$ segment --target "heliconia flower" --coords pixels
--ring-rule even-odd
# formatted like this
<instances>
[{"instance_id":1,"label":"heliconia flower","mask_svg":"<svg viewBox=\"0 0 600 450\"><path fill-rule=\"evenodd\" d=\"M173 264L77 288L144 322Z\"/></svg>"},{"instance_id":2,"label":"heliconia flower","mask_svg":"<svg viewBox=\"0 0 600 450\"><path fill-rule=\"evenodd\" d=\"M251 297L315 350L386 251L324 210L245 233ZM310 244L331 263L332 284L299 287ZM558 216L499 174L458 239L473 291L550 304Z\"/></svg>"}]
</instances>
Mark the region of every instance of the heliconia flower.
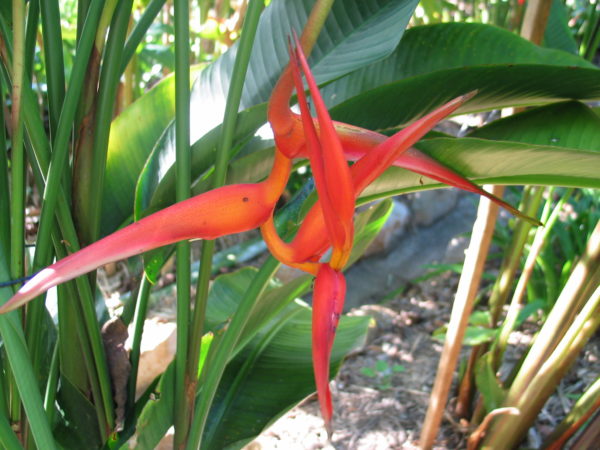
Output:
<instances>
[{"instance_id":1,"label":"heliconia flower","mask_svg":"<svg viewBox=\"0 0 600 450\"><path fill-rule=\"evenodd\" d=\"M442 119L452 113L473 96L473 92L450 101L379 144L363 154L364 155L349 168L352 179L355 198L372 182L384 172L387 168ZM307 215L292 242L288 244L281 241L275 235L275 230L271 220L267 221L261 228L264 239L272 253L286 264L293 266L297 263L317 260L327 249L330 245L325 234L320 231L324 229L324 209L321 204L321 195ZM314 96L318 96L318 91L310 92Z\"/></svg>"},{"instance_id":2,"label":"heliconia flower","mask_svg":"<svg viewBox=\"0 0 600 450\"><path fill-rule=\"evenodd\" d=\"M316 275L313 299L313 320L312 343L313 367L320 407L327 431L331 435L332 404L329 383L329 363L337 326L343 307L345 295L345 278L341 271L349 257L352 245L353 215L356 198L364 188L390 167L397 158L437 123L474 95L474 93L455 99L383 142L364 155L349 169L344 157L341 142L331 120L298 42L295 51L289 51L292 55L290 64L297 92L305 141L304 146L284 153L291 156L304 150L310 160L314 176L318 199L299 229L297 237L288 245L277 236L272 217L260 227L263 237L272 253L283 262L307 271ZM300 69L304 73L317 114L316 125L310 115L302 83ZM317 264L327 247L332 247L332 258L326 263ZM280 139L278 145L286 145L286 138Z\"/></svg>"}]
</instances>

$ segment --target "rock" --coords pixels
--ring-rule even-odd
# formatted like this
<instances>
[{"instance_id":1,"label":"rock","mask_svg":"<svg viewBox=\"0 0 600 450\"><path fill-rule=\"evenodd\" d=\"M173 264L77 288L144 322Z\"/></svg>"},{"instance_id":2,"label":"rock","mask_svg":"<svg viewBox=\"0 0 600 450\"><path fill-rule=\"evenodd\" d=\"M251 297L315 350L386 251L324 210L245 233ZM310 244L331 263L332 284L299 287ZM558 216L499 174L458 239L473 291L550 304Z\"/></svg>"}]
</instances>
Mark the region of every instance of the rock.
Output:
<instances>
[{"instance_id":1,"label":"rock","mask_svg":"<svg viewBox=\"0 0 600 450\"><path fill-rule=\"evenodd\" d=\"M409 198L411 211L413 216L412 221L414 225L430 226L437 220L451 211L457 205L458 195L458 190L454 189L439 189L437 190L419 192L412 194Z\"/></svg>"},{"instance_id":2,"label":"rock","mask_svg":"<svg viewBox=\"0 0 600 450\"><path fill-rule=\"evenodd\" d=\"M443 261L450 241L455 237L471 230L475 216L476 209L473 195L462 195L456 207L451 209L450 213L428 227L415 228L408 231L396 241L390 252L384 255L376 255L361 259L346 272L347 286L347 292L345 306L346 310L370 303L378 303L383 299L426 272L426 265L438 261Z\"/></svg>"},{"instance_id":3,"label":"rock","mask_svg":"<svg viewBox=\"0 0 600 450\"><path fill-rule=\"evenodd\" d=\"M363 256L369 256L381 253L387 253L393 245L394 241L402 235L410 221L411 213L408 207L403 203L393 198L392 212L381 231L365 251Z\"/></svg>"},{"instance_id":4,"label":"rock","mask_svg":"<svg viewBox=\"0 0 600 450\"><path fill-rule=\"evenodd\" d=\"M452 238L448 244L446 248L445 255L442 262L446 264L450 264L463 263L465 258L465 253L468 247L470 241L468 237L464 235L460 235Z\"/></svg>"}]
</instances>

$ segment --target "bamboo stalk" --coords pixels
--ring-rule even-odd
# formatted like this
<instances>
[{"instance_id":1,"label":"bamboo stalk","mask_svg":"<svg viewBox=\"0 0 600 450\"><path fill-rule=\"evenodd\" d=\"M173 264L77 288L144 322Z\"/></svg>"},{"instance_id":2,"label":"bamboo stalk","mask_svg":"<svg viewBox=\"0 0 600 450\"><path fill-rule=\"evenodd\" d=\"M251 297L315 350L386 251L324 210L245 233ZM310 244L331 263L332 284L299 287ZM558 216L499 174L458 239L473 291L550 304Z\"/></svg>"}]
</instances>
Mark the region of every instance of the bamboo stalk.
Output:
<instances>
[{"instance_id":1,"label":"bamboo stalk","mask_svg":"<svg viewBox=\"0 0 600 450\"><path fill-rule=\"evenodd\" d=\"M560 214L564 205L572 193L574 189L567 189L548 218L544 218L545 226L538 229L529 250L526 261L516 287L508 310L500 331L498 338L494 344L494 366L497 368L507 345L508 339L511 332L513 330L521 308L523 298L525 294L527 285L532 275L536 260L546 242L549 235ZM550 202L551 198L547 200Z\"/></svg>"},{"instance_id":2,"label":"bamboo stalk","mask_svg":"<svg viewBox=\"0 0 600 450\"><path fill-rule=\"evenodd\" d=\"M569 328L546 359L541 362L529 383L525 385L513 383L503 406L513 406L518 409L520 413L518 417L510 416L499 417L493 424L484 441L482 448L492 449L501 448L515 448L547 400L554 391L558 382L571 366L584 346L600 325L600 285L592 294L577 317L569 324ZM552 328L552 324L547 322L548 328ZM540 335L544 332L545 325Z\"/></svg>"},{"instance_id":3,"label":"bamboo stalk","mask_svg":"<svg viewBox=\"0 0 600 450\"><path fill-rule=\"evenodd\" d=\"M564 447L566 443L585 423L590 417L600 409L600 378L598 378L585 392L577 401L569 413L555 429L553 433L545 439L542 447L549 450L559 450Z\"/></svg>"},{"instance_id":4,"label":"bamboo stalk","mask_svg":"<svg viewBox=\"0 0 600 450\"><path fill-rule=\"evenodd\" d=\"M446 404L464 335L480 283L492 236L499 207L487 199L482 197L480 201L476 219L454 302L442 353L420 438L420 447L424 449L432 448L439 429ZM504 189L500 186L493 186L489 189L492 194L501 197Z\"/></svg>"}]
</instances>

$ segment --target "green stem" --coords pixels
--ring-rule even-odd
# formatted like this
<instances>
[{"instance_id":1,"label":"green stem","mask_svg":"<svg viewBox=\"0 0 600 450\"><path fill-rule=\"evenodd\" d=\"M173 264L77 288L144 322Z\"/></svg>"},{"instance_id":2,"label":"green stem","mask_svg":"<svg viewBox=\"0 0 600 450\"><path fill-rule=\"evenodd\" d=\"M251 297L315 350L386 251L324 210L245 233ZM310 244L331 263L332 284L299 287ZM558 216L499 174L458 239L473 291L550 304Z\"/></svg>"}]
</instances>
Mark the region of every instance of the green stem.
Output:
<instances>
[{"instance_id":1,"label":"green stem","mask_svg":"<svg viewBox=\"0 0 600 450\"><path fill-rule=\"evenodd\" d=\"M573 192L572 188L566 190L561 198L554 208L549 216L542 215L542 220L545 225L537 229L536 234L530 248L523 270L516 287L505 319L501 328L498 339L494 343L493 353L494 355L494 367L497 368L507 345L510 334L513 330L519 314L526 289L534 268L536 260L548 238L549 235L555 224L564 205ZM550 192L548 201L550 204L552 196Z\"/></svg>"},{"instance_id":2,"label":"green stem","mask_svg":"<svg viewBox=\"0 0 600 450\"><path fill-rule=\"evenodd\" d=\"M566 332L559 339L556 345L541 364L527 385L512 386L505 402L504 406L514 406L519 409L519 415L515 416L506 415L498 419L487 433L482 448L514 448L522 438L547 400L573 363L585 344L593 335L600 324L600 285L595 290L588 299L583 299L586 303L571 323L567 324ZM538 342L548 323L548 320L536 340Z\"/></svg>"},{"instance_id":3,"label":"green stem","mask_svg":"<svg viewBox=\"0 0 600 450\"><path fill-rule=\"evenodd\" d=\"M506 252L495 284L489 301L491 318L490 326L494 327L498 321L503 308L512 289L516 273L519 267L522 253L530 231L532 226L528 221L520 220L516 224L511 241ZM543 188L538 186L527 186L524 192L521 209L528 216L535 216L542 200Z\"/></svg>"},{"instance_id":4,"label":"green stem","mask_svg":"<svg viewBox=\"0 0 600 450\"><path fill-rule=\"evenodd\" d=\"M25 163L24 140L21 110L24 75L24 51L25 4L23 0L13 0L12 5L13 36L12 85L12 115L11 119L12 137L11 176L11 207L10 217L11 223L10 270L11 278L22 278L25 273L24 269L25 189ZM11 399L10 410L10 416L12 423L19 423L21 419L21 406L17 392L19 375L13 368L12 376L10 380ZM26 430L25 425L21 422L21 431Z\"/></svg>"},{"instance_id":5,"label":"green stem","mask_svg":"<svg viewBox=\"0 0 600 450\"><path fill-rule=\"evenodd\" d=\"M85 323L85 328L89 334L90 344L94 352L93 358L95 362L96 373L90 372L88 376L99 383L104 406L103 410L108 427L112 427L112 398L110 382L98 324L93 307L94 301L90 287L85 280L80 278L76 281L79 294L78 298L80 302L86 305L82 309L87 312L85 316L76 320ZM50 180L50 148L37 107L37 101L31 89L25 89L24 94L24 119L35 155L31 159L35 177L40 191L44 190L43 179ZM57 157L56 149L63 148L67 153L70 127L76 106L77 96L77 84L83 79L81 71L85 72L85 62L78 62L87 47L82 39L82 44L76 57L69 88L55 139L55 151L52 155L53 159ZM62 240L67 243L73 252L79 249L77 237L65 193L60 185L59 176L55 172L56 208L56 214L62 233ZM45 234L50 234L53 223L49 223L43 230L40 224L36 253L43 247L38 240ZM0 20L7 47L7 57L11 57L12 51L10 35L6 35L4 22ZM91 30L92 42L94 35L94 26L93 19L87 21L83 34L87 36ZM101 1L96 1L93 5L91 17L97 17L99 7L103 6ZM6 84L10 84L10 78L2 65L2 74ZM60 169L60 165L52 164L54 171Z\"/></svg>"},{"instance_id":6,"label":"green stem","mask_svg":"<svg viewBox=\"0 0 600 450\"><path fill-rule=\"evenodd\" d=\"M10 204L8 166L7 154L6 150L7 146L5 131L5 125L0 126L0 251L5 255L10 254ZM5 98L4 83L0 77L0 97L3 102ZM5 124L4 112L4 108L0 108L0 124Z\"/></svg>"},{"instance_id":7,"label":"green stem","mask_svg":"<svg viewBox=\"0 0 600 450\"><path fill-rule=\"evenodd\" d=\"M62 33L60 23L60 14L58 0L43 0L41 5L42 27L42 34L44 46L44 55L46 79L48 96L48 109L50 128L50 137L55 136L65 93L64 60L62 40Z\"/></svg>"},{"instance_id":8,"label":"green stem","mask_svg":"<svg viewBox=\"0 0 600 450\"><path fill-rule=\"evenodd\" d=\"M98 89L98 85L100 77L100 66L103 53L105 49L105 36L117 5L123 3L116 0L108 0L105 4L97 23L93 46L87 64L82 92L74 124L76 132L76 143L74 151L73 176L73 212L82 245L88 245L94 241L94 234L96 227L92 221L93 210L102 206L100 205L93 205L90 197L97 187L93 185L91 179L96 168L94 164L96 156L94 152L95 148L98 103L102 102L106 104L112 100L111 98L103 98ZM92 273L89 277L92 284L96 281ZM113 47L113 56L121 50ZM106 83L104 88L111 85Z\"/></svg>"},{"instance_id":9,"label":"green stem","mask_svg":"<svg viewBox=\"0 0 600 450\"><path fill-rule=\"evenodd\" d=\"M103 4L103 0L96 0L91 3L79 43L70 79L57 129L56 137L46 178L36 249L33 266L36 271L50 263L52 255L52 245L51 238L54 227L54 216L58 205L59 209L66 207L66 202L57 200L65 194L60 185L68 163L69 141L73 122L86 71L88 59L94 42L98 22ZM112 398L102 343L100 339L97 320L95 315L93 298L88 284L87 288L89 295L80 297L81 311L85 313L83 320L89 333L91 347L99 381L104 402L99 406L103 409L108 427L112 427ZM44 305L39 299L30 304L28 318L28 340L35 361L39 360L39 353L41 338L40 327L35 325L41 323ZM63 235L65 240L70 243L77 242L76 236ZM78 279L79 290L85 289ZM62 216L68 215L63 209ZM107 430L101 430L102 435ZM61 226L67 226L64 222Z\"/></svg>"},{"instance_id":10,"label":"green stem","mask_svg":"<svg viewBox=\"0 0 600 450\"><path fill-rule=\"evenodd\" d=\"M135 409L135 397L137 385L137 377L139 366L141 342L147 311L149 298L152 285L148 278L144 275L139 288L134 319L134 331L130 355L131 369L128 389L128 410L127 417L133 417L133 413Z\"/></svg>"},{"instance_id":11,"label":"green stem","mask_svg":"<svg viewBox=\"0 0 600 450\"><path fill-rule=\"evenodd\" d=\"M127 65L135 53L138 46L145 36L148 29L164 5L167 0L151 0L149 4L146 6L142 15L129 36L123 50L120 72L123 73Z\"/></svg>"},{"instance_id":12,"label":"green stem","mask_svg":"<svg viewBox=\"0 0 600 450\"><path fill-rule=\"evenodd\" d=\"M95 0L91 5L82 35L73 67L70 82L66 94L62 111L60 116L56 138L54 142L49 168L47 174L35 254L34 261L34 269L38 270L50 264L51 231L58 198L61 191L60 187L62 178L68 163L69 143L71 129L83 83L88 60L94 40L96 26L98 21L103 2L99 0Z\"/></svg>"},{"instance_id":13,"label":"green stem","mask_svg":"<svg viewBox=\"0 0 600 450\"><path fill-rule=\"evenodd\" d=\"M275 258L269 257L255 276L240 302L238 307L218 346L217 352L211 360L210 370L208 370L200 393L197 402L186 449L200 449L207 417L219 383L231 354L234 349L242 331L245 326L256 301L265 289L270 279L280 264Z\"/></svg>"},{"instance_id":14,"label":"green stem","mask_svg":"<svg viewBox=\"0 0 600 450\"><path fill-rule=\"evenodd\" d=\"M0 420L0 444L3 449L12 450L22 449L23 448L20 442L11 427L6 417L1 415Z\"/></svg>"},{"instance_id":15,"label":"green stem","mask_svg":"<svg viewBox=\"0 0 600 450\"><path fill-rule=\"evenodd\" d=\"M70 362L74 361L73 354L82 354L85 371L78 362L67 368L63 367L63 373L73 380L75 376L80 382L76 385L85 393L90 386L97 415L100 434L105 435L112 426L112 402L111 387L98 324L93 307L94 301L90 286L85 278L78 278L75 282L67 283L58 287L59 313L59 330L62 355L67 355L66 360ZM59 198L57 214L63 235L75 252L78 248L76 232L69 214L66 199L62 190ZM67 256L57 226L52 231L52 238L57 258L61 259ZM43 176L39 168L35 168L34 175L39 190L43 191ZM78 304L71 302L73 298L80 300Z\"/></svg>"},{"instance_id":16,"label":"green stem","mask_svg":"<svg viewBox=\"0 0 600 450\"><path fill-rule=\"evenodd\" d=\"M13 0L12 6L13 34L13 50L12 73L13 84L12 89L12 115L11 119L12 137L11 182L11 252L11 277L16 278L22 278L25 272L24 267L24 250L25 208L25 160L23 127L21 111L23 83L24 79L25 47L24 37L25 21L25 4L23 0Z\"/></svg>"},{"instance_id":17,"label":"green stem","mask_svg":"<svg viewBox=\"0 0 600 450\"><path fill-rule=\"evenodd\" d=\"M175 49L175 84L176 114L175 119L176 153L176 201L181 201L190 197L191 193L190 119L190 88L189 57L190 53L189 30L189 0L174 0ZM174 423L175 429L174 448L179 448L186 442L189 426L189 420L191 412L189 408L190 402L185 389L189 331L191 269L190 264L191 255L189 242L179 242L176 247L177 307L177 352L175 358L175 380Z\"/></svg>"},{"instance_id":18,"label":"green stem","mask_svg":"<svg viewBox=\"0 0 600 450\"><path fill-rule=\"evenodd\" d=\"M59 342L57 341L53 353L50 366L49 373L44 399L44 408L48 417L48 421L52 424L54 417L54 411L55 413L54 405L58 388L59 372Z\"/></svg>"},{"instance_id":19,"label":"green stem","mask_svg":"<svg viewBox=\"0 0 600 450\"><path fill-rule=\"evenodd\" d=\"M39 0L29 0L29 8L27 16L27 23L25 37L25 65L24 63L26 78L32 79L33 62L35 53L36 40L39 22L40 8Z\"/></svg>"},{"instance_id":20,"label":"green stem","mask_svg":"<svg viewBox=\"0 0 600 450\"><path fill-rule=\"evenodd\" d=\"M600 378L598 378L586 390L580 398L576 402L568 414L555 429L550 436L545 439L542 448L546 448L557 449L564 448L567 441L573 434L580 430L585 423L600 407Z\"/></svg>"},{"instance_id":21,"label":"green stem","mask_svg":"<svg viewBox=\"0 0 600 450\"><path fill-rule=\"evenodd\" d=\"M241 99L244 83L261 12L265 3L261 0L251 0L248 7L247 14L244 21L242 36L239 43L228 93L226 106L213 177L213 189L224 185L226 180L229 151L233 144L239 106ZM201 343L204 325L206 307L208 299L209 283L212 271L212 264L215 242L211 241L204 241L202 248L200 269L198 278L194 312L190 337L187 372L186 379L189 383L188 392L196 392L198 366L201 349ZM191 400L191 407L193 407L195 396Z\"/></svg>"},{"instance_id":22,"label":"green stem","mask_svg":"<svg viewBox=\"0 0 600 450\"><path fill-rule=\"evenodd\" d=\"M110 129L119 81L121 74L119 68L121 63L122 53L129 21L133 0L124 0L119 3L111 25L101 71L97 106L95 114L94 138L92 150L92 161L91 172L87 174L85 185L79 184L80 188L89 187L77 195L84 195L86 200L82 205L87 205L87 222L89 226L86 236L89 242L97 241L100 233L100 222L102 210L102 201L106 161Z\"/></svg>"},{"instance_id":23,"label":"green stem","mask_svg":"<svg viewBox=\"0 0 600 450\"><path fill-rule=\"evenodd\" d=\"M24 337L20 324L18 312L12 312L0 317L0 332L5 350L13 372L19 374L14 380L20 394L23 407L27 416L32 434L39 449L52 449L56 448L50 427L44 409L37 381L34 375ZM0 288L0 300L4 301L12 295L12 290L5 288ZM0 257L0 273L7 273L3 265Z\"/></svg>"},{"instance_id":24,"label":"green stem","mask_svg":"<svg viewBox=\"0 0 600 450\"><path fill-rule=\"evenodd\" d=\"M529 351L511 387L511 394L515 399L524 391L555 347L565 332L566 328L581 308L580 299L585 297L589 290L590 282L598 286L600 271L600 222L598 222L590 239L583 255L569 278L547 319Z\"/></svg>"}]
</instances>

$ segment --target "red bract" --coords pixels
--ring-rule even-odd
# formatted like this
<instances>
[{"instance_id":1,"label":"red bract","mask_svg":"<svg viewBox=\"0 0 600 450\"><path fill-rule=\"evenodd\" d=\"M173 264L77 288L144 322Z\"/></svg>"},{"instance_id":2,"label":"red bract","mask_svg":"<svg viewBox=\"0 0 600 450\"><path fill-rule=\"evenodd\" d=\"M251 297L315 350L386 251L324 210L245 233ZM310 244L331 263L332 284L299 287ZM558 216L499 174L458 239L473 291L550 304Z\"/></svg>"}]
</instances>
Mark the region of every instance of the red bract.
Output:
<instances>
[{"instance_id":1,"label":"red bract","mask_svg":"<svg viewBox=\"0 0 600 450\"><path fill-rule=\"evenodd\" d=\"M329 387L329 362L334 341L335 333L343 307L346 289L346 282L343 274L333 269L327 264L322 264L317 274L314 287L312 319L313 365L321 413L323 417L329 435L331 435L331 421L333 413L331 394Z\"/></svg>"}]
</instances>

